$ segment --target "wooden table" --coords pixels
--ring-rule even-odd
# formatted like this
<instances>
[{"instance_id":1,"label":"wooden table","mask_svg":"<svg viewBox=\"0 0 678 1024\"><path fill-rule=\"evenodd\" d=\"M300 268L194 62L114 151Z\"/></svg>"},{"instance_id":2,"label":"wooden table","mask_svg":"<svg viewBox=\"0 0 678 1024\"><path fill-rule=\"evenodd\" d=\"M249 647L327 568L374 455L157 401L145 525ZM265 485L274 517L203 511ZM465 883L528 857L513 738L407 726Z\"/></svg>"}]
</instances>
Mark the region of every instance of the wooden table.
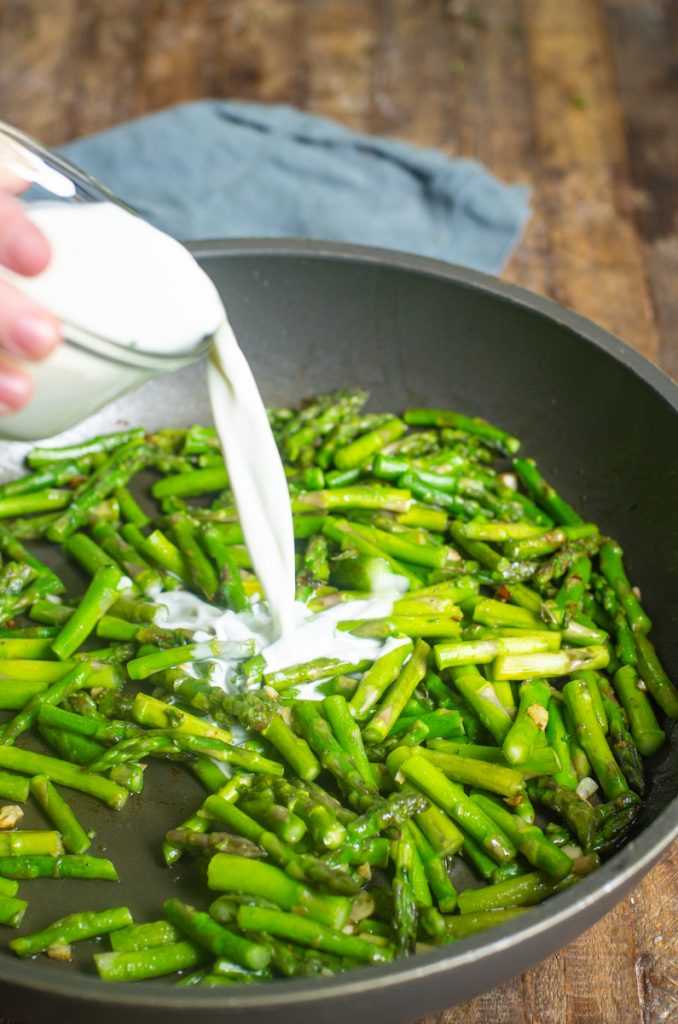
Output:
<instances>
[{"instance_id":1,"label":"wooden table","mask_svg":"<svg viewBox=\"0 0 678 1024\"><path fill-rule=\"evenodd\" d=\"M669 0L283 0L10 0L0 5L0 115L53 145L179 101L208 96L286 102L338 119L354 129L393 135L481 160L499 177L532 185L534 216L505 273L507 279L551 296L611 329L678 378L678 129L676 77L678 4ZM557 955L508 984L436 1019L457 1024L565 1024L663 1024L678 1019L678 952L676 934L678 848L673 847L633 894L596 926Z\"/></svg>"}]
</instances>

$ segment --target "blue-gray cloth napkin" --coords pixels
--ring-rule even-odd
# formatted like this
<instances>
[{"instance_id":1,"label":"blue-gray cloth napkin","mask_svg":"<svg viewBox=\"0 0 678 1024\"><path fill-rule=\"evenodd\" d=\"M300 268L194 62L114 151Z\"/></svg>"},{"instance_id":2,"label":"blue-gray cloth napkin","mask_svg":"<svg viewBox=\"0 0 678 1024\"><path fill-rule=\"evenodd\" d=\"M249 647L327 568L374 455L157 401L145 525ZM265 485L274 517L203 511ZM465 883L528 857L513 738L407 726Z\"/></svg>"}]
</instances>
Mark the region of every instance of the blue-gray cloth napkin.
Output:
<instances>
[{"instance_id":1,"label":"blue-gray cloth napkin","mask_svg":"<svg viewBox=\"0 0 678 1024\"><path fill-rule=\"evenodd\" d=\"M517 242L529 214L527 187L501 183L476 162L466 159L450 159L441 152L392 139L357 134L332 121L284 105L269 106L237 101L203 100L167 109L63 146L61 152L105 184L152 223L182 240L230 237L297 237L352 242L395 249L446 260L488 272L499 272Z\"/></svg>"}]
</instances>

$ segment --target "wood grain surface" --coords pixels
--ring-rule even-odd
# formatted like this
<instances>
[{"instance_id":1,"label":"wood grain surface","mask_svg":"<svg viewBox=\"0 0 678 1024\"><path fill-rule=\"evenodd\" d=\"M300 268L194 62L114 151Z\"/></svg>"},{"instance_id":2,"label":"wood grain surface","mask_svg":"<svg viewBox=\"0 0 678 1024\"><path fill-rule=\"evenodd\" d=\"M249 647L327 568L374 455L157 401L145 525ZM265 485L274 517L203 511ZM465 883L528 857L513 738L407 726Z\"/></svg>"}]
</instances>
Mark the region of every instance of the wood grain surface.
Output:
<instances>
[{"instance_id":1,"label":"wood grain surface","mask_svg":"<svg viewBox=\"0 0 678 1024\"><path fill-rule=\"evenodd\" d=\"M673 375L678 377L678 3L669 0L287 0L0 0L0 116L53 145L182 100L211 96L286 102L335 118L354 129L393 135L481 160L499 177L532 185L534 216L505 273L507 279L551 296L610 328ZM674 847L626 900L580 939L523 976L435 1019L442 1024L667 1024L678 1019L678 942L676 937L678 850Z\"/></svg>"}]
</instances>

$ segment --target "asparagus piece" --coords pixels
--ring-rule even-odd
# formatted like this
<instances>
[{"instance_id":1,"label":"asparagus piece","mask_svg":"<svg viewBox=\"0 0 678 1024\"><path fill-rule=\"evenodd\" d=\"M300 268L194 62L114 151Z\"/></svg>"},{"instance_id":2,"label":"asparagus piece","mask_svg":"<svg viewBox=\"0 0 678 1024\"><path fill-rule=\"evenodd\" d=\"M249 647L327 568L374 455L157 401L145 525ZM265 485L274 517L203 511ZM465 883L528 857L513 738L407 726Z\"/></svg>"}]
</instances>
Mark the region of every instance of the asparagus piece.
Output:
<instances>
[{"instance_id":1,"label":"asparagus piece","mask_svg":"<svg viewBox=\"0 0 678 1024\"><path fill-rule=\"evenodd\" d=\"M10 940L9 947L20 957L33 956L55 945L64 946L73 942L100 936L132 924L131 912L124 906L100 911L84 911L59 919L40 931Z\"/></svg>"},{"instance_id":2,"label":"asparagus piece","mask_svg":"<svg viewBox=\"0 0 678 1024\"><path fill-rule=\"evenodd\" d=\"M263 700L259 695L244 693L233 697L227 696L222 699L221 705L225 712L238 720L241 725L253 732L262 734L278 751L301 780L310 781L318 776L321 769L319 762L304 739L297 737L284 720L274 702Z\"/></svg>"},{"instance_id":3,"label":"asparagus piece","mask_svg":"<svg viewBox=\"0 0 678 1024\"><path fill-rule=\"evenodd\" d=\"M434 765L454 782L478 787L506 797L514 797L522 794L525 786L524 775L520 771L497 764L488 764L482 760L470 758L436 750L421 749L418 754Z\"/></svg>"},{"instance_id":4,"label":"asparagus piece","mask_svg":"<svg viewBox=\"0 0 678 1024\"><path fill-rule=\"evenodd\" d=\"M563 702L562 707L563 720L565 727L571 759L573 769L578 781L590 776L593 770L590 762L583 748L579 743L577 730L569 710L566 702Z\"/></svg>"},{"instance_id":5,"label":"asparagus piece","mask_svg":"<svg viewBox=\"0 0 678 1024\"><path fill-rule=\"evenodd\" d=\"M250 600L246 594L240 569L231 554L227 545L223 542L219 530L213 526L202 530L201 540L208 554L215 561L219 584L219 593L234 612L239 613L250 610Z\"/></svg>"},{"instance_id":6,"label":"asparagus piece","mask_svg":"<svg viewBox=\"0 0 678 1024\"><path fill-rule=\"evenodd\" d=\"M132 715L135 721L141 725L151 729L169 729L189 734L214 738L229 744L232 738L230 731L224 729L156 698L140 692L135 696L132 708Z\"/></svg>"},{"instance_id":7,"label":"asparagus piece","mask_svg":"<svg viewBox=\"0 0 678 1024\"><path fill-rule=\"evenodd\" d=\"M469 914L496 910L505 908L531 906L564 889L576 881L576 876L572 874L557 882L543 872L532 872L478 889L466 889L458 895L460 914Z\"/></svg>"},{"instance_id":8,"label":"asparagus piece","mask_svg":"<svg viewBox=\"0 0 678 1024\"><path fill-rule=\"evenodd\" d=\"M28 902L12 896L0 895L0 924L12 927L19 927L28 906Z\"/></svg>"},{"instance_id":9,"label":"asparagus piece","mask_svg":"<svg viewBox=\"0 0 678 1024\"><path fill-rule=\"evenodd\" d=\"M26 609L30 609L37 601L41 601L49 595L61 593L63 589L63 583L53 574L39 576L25 589L17 594L10 594L0 595L0 623L11 621Z\"/></svg>"},{"instance_id":10,"label":"asparagus piece","mask_svg":"<svg viewBox=\"0 0 678 1024\"><path fill-rule=\"evenodd\" d=\"M558 523L562 525L571 525L581 523L581 518L575 510L565 502L559 494L543 478L533 460L520 458L512 460L514 470L525 487L530 497L539 505Z\"/></svg>"},{"instance_id":11,"label":"asparagus piece","mask_svg":"<svg viewBox=\"0 0 678 1024\"><path fill-rule=\"evenodd\" d=\"M17 715L0 729L0 743L7 745L13 744L16 739L30 728L35 721L43 707L60 703L71 694L91 684L92 678L92 668L87 664L81 664L69 671L51 686L44 690L34 695Z\"/></svg>"},{"instance_id":12,"label":"asparagus piece","mask_svg":"<svg viewBox=\"0 0 678 1024\"><path fill-rule=\"evenodd\" d=\"M233 806L216 795L209 796L203 806L203 813L225 824L229 830L241 835L262 847L272 860L281 866L290 877L302 882L316 882L341 894L354 894L357 888L355 881L347 872L336 870L314 855L303 853L283 842L274 833L267 830L251 817L239 808Z\"/></svg>"},{"instance_id":13,"label":"asparagus piece","mask_svg":"<svg viewBox=\"0 0 678 1024\"><path fill-rule=\"evenodd\" d=\"M393 794L384 800L377 801L370 809L349 824L347 834L350 840L362 840L378 834L388 828L399 827L409 821L413 816L426 810L429 805L427 799L420 794L413 791L403 790Z\"/></svg>"},{"instance_id":14,"label":"asparagus piece","mask_svg":"<svg viewBox=\"0 0 678 1024\"><path fill-rule=\"evenodd\" d=\"M373 541L354 528L354 524L344 519L337 519L328 516L323 525L323 533L330 539L339 544L343 552L351 552L355 551L373 560L377 559L386 564L391 573L403 577L408 580L411 586L419 587L421 583L421 577ZM372 574L382 575L384 571L383 566L369 569ZM356 577L359 581L366 570L359 566L361 573ZM348 567L344 566L343 571L345 580Z\"/></svg>"},{"instance_id":15,"label":"asparagus piece","mask_svg":"<svg viewBox=\"0 0 678 1024\"><path fill-rule=\"evenodd\" d=\"M190 574L188 566L181 552L165 535L160 529L156 529L146 537L141 532L138 528L130 524L126 524L121 530L123 537L153 563L171 575L164 578L165 588L168 589L177 583L172 579L176 577L188 587L190 583Z\"/></svg>"},{"instance_id":16,"label":"asparagus piece","mask_svg":"<svg viewBox=\"0 0 678 1024\"><path fill-rule=\"evenodd\" d=\"M152 494L158 500L169 497L195 497L213 491L220 491L229 486L228 475L224 465L203 469L193 469L186 472L164 477L153 485Z\"/></svg>"},{"instance_id":17,"label":"asparagus piece","mask_svg":"<svg viewBox=\"0 0 678 1024\"><path fill-rule=\"evenodd\" d=\"M138 427L127 430L99 436L79 444L54 448L42 446L36 446L27 454L26 459L27 464L31 469L38 470L56 463L66 463L75 462L88 457L110 452L119 447L135 442L140 442L144 436L144 428Z\"/></svg>"},{"instance_id":18,"label":"asparagus piece","mask_svg":"<svg viewBox=\"0 0 678 1024\"><path fill-rule=\"evenodd\" d=\"M49 637L24 637L18 638L10 637L0 639L0 660L9 659L50 659L53 655L51 648L51 636Z\"/></svg>"},{"instance_id":19,"label":"asparagus piece","mask_svg":"<svg viewBox=\"0 0 678 1024\"><path fill-rule=\"evenodd\" d=\"M615 651L620 661L624 664L637 665L637 655L633 632L622 607L613 588L605 581L604 577L593 575L593 587L598 604L609 619L609 627L615 637ZM602 616L598 606L598 614ZM595 603L592 610L596 610Z\"/></svg>"},{"instance_id":20,"label":"asparagus piece","mask_svg":"<svg viewBox=\"0 0 678 1024\"><path fill-rule=\"evenodd\" d=\"M92 531L96 540L112 562L119 565L140 591L146 595L151 596L162 588L162 577L143 557L132 544L122 538L111 524L99 520L93 527ZM69 539L71 546L74 538L82 535L75 534Z\"/></svg>"},{"instance_id":21,"label":"asparagus piece","mask_svg":"<svg viewBox=\"0 0 678 1024\"><path fill-rule=\"evenodd\" d=\"M363 740L360 729L353 719L346 699L341 695L334 695L325 698L322 702L323 710L335 737L346 754L352 758L357 769L365 782L369 785L375 785L375 780L373 772L363 745Z\"/></svg>"},{"instance_id":22,"label":"asparagus piece","mask_svg":"<svg viewBox=\"0 0 678 1024\"><path fill-rule=\"evenodd\" d=\"M213 890L235 892L262 898L296 915L301 915L339 931L347 925L352 904L346 897L316 892L308 886L289 877L285 872L274 866L261 861L254 861L227 854L219 853L211 859L208 869L208 887Z\"/></svg>"},{"instance_id":23,"label":"asparagus piece","mask_svg":"<svg viewBox=\"0 0 678 1024\"><path fill-rule=\"evenodd\" d=\"M235 774L225 782L220 772L221 777L220 784L209 790L219 795L224 801L235 801L241 793L249 787L253 780L253 776ZM185 819L176 831L185 832L190 831L195 834L202 834L207 832L210 826L210 819L202 814L202 806L196 813ZM183 848L186 844L185 838L182 845L174 841L170 841L166 835L163 845L163 856L167 866L171 866L179 860L183 852Z\"/></svg>"},{"instance_id":24,"label":"asparagus piece","mask_svg":"<svg viewBox=\"0 0 678 1024\"><path fill-rule=\"evenodd\" d=\"M545 733L548 744L556 754L561 766L559 771L553 775L554 782L570 790L575 790L578 782L577 775L574 769L570 752L569 736L559 701L552 698L548 707L548 718Z\"/></svg>"},{"instance_id":25,"label":"asparagus piece","mask_svg":"<svg viewBox=\"0 0 678 1024\"><path fill-rule=\"evenodd\" d=\"M391 885L393 905L392 925L396 955L406 955L414 952L416 942L417 920L417 911L414 886L414 846L408 834L403 830L401 836L394 844L395 850L394 859L395 869Z\"/></svg>"},{"instance_id":26,"label":"asparagus piece","mask_svg":"<svg viewBox=\"0 0 678 1024\"><path fill-rule=\"evenodd\" d=\"M62 878L95 879L118 881L118 875L112 862L104 858L77 854L30 854L13 854L0 856L0 875L7 878L22 880L36 878Z\"/></svg>"},{"instance_id":27,"label":"asparagus piece","mask_svg":"<svg viewBox=\"0 0 678 1024\"><path fill-rule=\"evenodd\" d=\"M459 641L435 645L435 658L437 666L441 671L454 665L483 664L491 663L500 655L523 655L556 650L560 645L560 635L543 630L533 633L526 631L520 636L508 636Z\"/></svg>"},{"instance_id":28,"label":"asparagus piece","mask_svg":"<svg viewBox=\"0 0 678 1024\"><path fill-rule=\"evenodd\" d=\"M47 488L42 490L4 497L0 496L0 518L7 518L60 510L68 506L74 493L69 489L55 488Z\"/></svg>"},{"instance_id":29,"label":"asparagus piece","mask_svg":"<svg viewBox=\"0 0 678 1024\"><path fill-rule=\"evenodd\" d=\"M649 757L664 744L665 734L659 725L647 695L639 686L638 672L631 666L625 664L614 674L614 689L629 719L632 736L639 751L645 757Z\"/></svg>"},{"instance_id":30,"label":"asparagus piece","mask_svg":"<svg viewBox=\"0 0 678 1024\"><path fill-rule=\"evenodd\" d=\"M7 897L14 897L18 894L19 885L18 881L10 877L2 877L0 880L0 896Z\"/></svg>"},{"instance_id":31,"label":"asparagus piece","mask_svg":"<svg viewBox=\"0 0 678 1024\"><path fill-rule=\"evenodd\" d=\"M36 571L40 579L51 583L51 593L62 593L65 588L57 576L45 565L25 548L23 544L4 526L0 523L0 550L6 559L19 564L25 564Z\"/></svg>"},{"instance_id":32,"label":"asparagus piece","mask_svg":"<svg viewBox=\"0 0 678 1024\"><path fill-rule=\"evenodd\" d=\"M457 907L457 894L450 879L443 859L438 856L423 832L415 822L410 821L408 825L410 835L414 841L416 849L424 868L429 885L441 913L452 913Z\"/></svg>"},{"instance_id":33,"label":"asparagus piece","mask_svg":"<svg viewBox=\"0 0 678 1024\"><path fill-rule=\"evenodd\" d=\"M647 637L640 633L636 633L635 638L637 654L637 665L639 674L659 707L672 719L678 719L678 690L669 678L659 660L654 647Z\"/></svg>"},{"instance_id":34,"label":"asparagus piece","mask_svg":"<svg viewBox=\"0 0 678 1024\"><path fill-rule=\"evenodd\" d=\"M206 912L199 911L177 898L165 900L163 907L168 920L188 939L204 947L214 955L226 957L247 968L259 970L268 966L271 958L270 952L265 945L248 940L230 931L219 924Z\"/></svg>"},{"instance_id":35,"label":"asparagus piece","mask_svg":"<svg viewBox=\"0 0 678 1024\"><path fill-rule=\"evenodd\" d=\"M631 788L641 795L645 793L645 784L643 762L639 751L628 729L625 714L618 702L614 693L606 679L601 679L599 688L609 727L609 739L613 753L618 764L625 776Z\"/></svg>"},{"instance_id":36,"label":"asparagus piece","mask_svg":"<svg viewBox=\"0 0 678 1024\"><path fill-rule=\"evenodd\" d=\"M323 858L326 863L335 867L341 865L355 865L360 869L358 873L367 877L366 866L385 868L389 865L391 853L391 840L385 837L378 837L362 841L347 840L340 849L328 852Z\"/></svg>"},{"instance_id":37,"label":"asparagus piece","mask_svg":"<svg viewBox=\"0 0 678 1024\"><path fill-rule=\"evenodd\" d=\"M490 522L483 522L479 520L466 523L461 523L458 528L461 536L470 539L498 543L528 539L541 536L543 531L540 526L532 523L522 522L513 523L496 521Z\"/></svg>"},{"instance_id":38,"label":"asparagus piece","mask_svg":"<svg viewBox=\"0 0 678 1024\"><path fill-rule=\"evenodd\" d=\"M506 764L501 747L488 746L472 743L434 739L428 742L430 749L467 758L474 759L511 767ZM519 767L521 774L527 778L531 776L553 775L559 771L560 763L554 751L544 745L534 749L531 757Z\"/></svg>"},{"instance_id":39,"label":"asparagus piece","mask_svg":"<svg viewBox=\"0 0 678 1024\"><path fill-rule=\"evenodd\" d=\"M172 530L172 536L187 565L191 580L195 589L203 594L209 602L213 602L215 598L220 585L216 570L200 545L197 534L189 518L182 514L176 514L171 517Z\"/></svg>"},{"instance_id":40,"label":"asparagus piece","mask_svg":"<svg viewBox=\"0 0 678 1024\"><path fill-rule=\"evenodd\" d=\"M449 549L445 546L413 542L401 534L383 531L376 527L352 521L351 528L353 533L363 537L386 554L403 562L418 566L436 569L445 566L449 561Z\"/></svg>"},{"instance_id":41,"label":"asparagus piece","mask_svg":"<svg viewBox=\"0 0 678 1024\"><path fill-rule=\"evenodd\" d=\"M463 847L464 837L462 832L443 809L431 802L426 809L416 814L414 820L425 836L439 857L446 858L459 851ZM413 790L423 797L425 795L409 784L406 790Z\"/></svg>"},{"instance_id":42,"label":"asparagus piece","mask_svg":"<svg viewBox=\"0 0 678 1024\"><path fill-rule=\"evenodd\" d=\"M651 621L643 609L630 584L625 572L622 559L623 553L621 547L613 541L608 541L600 548L600 565L601 571L614 591L624 611L633 632L637 634L647 634L652 627Z\"/></svg>"},{"instance_id":43,"label":"asparagus piece","mask_svg":"<svg viewBox=\"0 0 678 1024\"><path fill-rule=\"evenodd\" d=\"M65 849L74 854L83 854L91 844L91 839L79 822L68 803L64 800L50 781L45 775L33 776L30 784L31 792L61 835Z\"/></svg>"},{"instance_id":44,"label":"asparagus piece","mask_svg":"<svg viewBox=\"0 0 678 1024\"><path fill-rule=\"evenodd\" d=\"M526 911L522 906L489 911L463 914L445 917L446 932L446 938L450 941L461 939L477 933L491 927L511 921Z\"/></svg>"},{"instance_id":45,"label":"asparagus piece","mask_svg":"<svg viewBox=\"0 0 678 1024\"><path fill-rule=\"evenodd\" d=\"M64 853L60 834L56 831L43 830L39 831L29 830L17 830L0 832L0 856L21 855L41 855L58 856Z\"/></svg>"},{"instance_id":46,"label":"asparagus piece","mask_svg":"<svg viewBox=\"0 0 678 1024\"><path fill-rule=\"evenodd\" d=\"M590 848L600 823L598 813L594 807L575 793L561 786L554 779L542 778L528 782L527 788L530 797L543 806L556 812L576 835L581 845L585 850Z\"/></svg>"},{"instance_id":47,"label":"asparagus piece","mask_svg":"<svg viewBox=\"0 0 678 1024\"><path fill-rule=\"evenodd\" d=\"M470 798L502 831L511 841L519 851L533 866L546 873L557 881L564 879L572 870L572 859L552 843L536 825L531 825L503 808L494 800L481 793L474 793Z\"/></svg>"},{"instance_id":48,"label":"asparagus piece","mask_svg":"<svg viewBox=\"0 0 678 1024\"><path fill-rule=\"evenodd\" d=\"M112 950L119 952L130 952L172 944L181 940L181 934L177 928L167 920L160 920L143 924L126 926L111 933L110 942Z\"/></svg>"},{"instance_id":49,"label":"asparagus piece","mask_svg":"<svg viewBox=\"0 0 678 1024\"><path fill-rule=\"evenodd\" d=\"M532 679L521 684L519 692L520 700L518 711L515 719L503 742L502 749L507 761L514 766L519 766L529 759L535 745L540 741L549 721L550 689L542 680Z\"/></svg>"},{"instance_id":50,"label":"asparagus piece","mask_svg":"<svg viewBox=\"0 0 678 1024\"><path fill-rule=\"evenodd\" d=\"M572 679L562 688L565 702L576 728L576 735L591 762L593 768L607 798L613 800L628 790L628 785L624 776L615 761L604 734L594 713L592 699L586 682L580 679Z\"/></svg>"},{"instance_id":51,"label":"asparagus piece","mask_svg":"<svg viewBox=\"0 0 678 1024\"><path fill-rule=\"evenodd\" d=\"M437 506L449 512L453 517L470 519L481 513L481 507L478 502L433 485L425 480L420 473L408 471L398 478L398 484L401 488L406 489L422 502Z\"/></svg>"},{"instance_id":52,"label":"asparagus piece","mask_svg":"<svg viewBox=\"0 0 678 1024\"><path fill-rule=\"evenodd\" d=\"M334 464L340 469L350 469L359 466L381 449L401 436L406 430L406 424L396 417L392 417L380 427L361 435L353 441L337 450L334 454Z\"/></svg>"},{"instance_id":53,"label":"asparagus piece","mask_svg":"<svg viewBox=\"0 0 678 1024\"><path fill-rule=\"evenodd\" d=\"M10 746L0 745L0 768L7 768L30 776L44 774L53 782L88 794L97 798L117 810L123 807L129 795L127 790L106 778L95 774L81 771L73 765L59 759Z\"/></svg>"},{"instance_id":54,"label":"asparagus piece","mask_svg":"<svg viewBox=\"0 0 678 1024\"><path fill-rule=\"evenodd\" d=\"M81 602L75 612L64 624L60 632L52 644L52 649L62 661L67 659L77 650L94 629L98 621L116 601L122 577L120 570L116 567L108 565L97 570Z\"/></svg>"},{"instance_id":55,"label":"asparagus piece","mask_svg":"<svg viewBox=\"0 0 678 1024\"><path fill-rule=\"evenodd\" d=\"M197 855L210 857L216 853L230 853L245 857L259 858L265 855L260 847L246 839L226 833L214 832L207 833L186 826L170 830L166 834L166 844L172 849L176 848L181 852L186 850ZM170 863L177 862L175 857ZM165 856L166 864L169 859Z\"/></svg>"},{"instance_id":56,"label":"asparagus piece","mask_svg":"<svg viewBox=\"0 0 678 1024\"><path fill-rule=\"evenodd\" d=\"M114 493L115 499L117 500L120 512L124 520L140 528L144 527L150 523L150 519L138 503L127 487L120 487Z\"/></svg>"},{"instance_id":57,"label":"asparagus piece","mask_svg":"<svg viewBox=\"0 0 678 1024\"><path fill-rule=\"evenodd\" d=\"M491 734L499 745L503 742L512 725L512 719L510 714L500 701L492 684L483 677L474 665L458 667L451 667L450 672L453 683L482 724Z\"/></svg>"},{"instance_id":58,"label":"asparagus piece","mask_svg":"<svg viewBox=\"0 0 678 1024\"><path fill-rule=\"evenodd\" d=\"M292 777L289 781L293 787L309 793L315 801L323 806L330 811L341 823L345 825L349 824L358 817L358 813L346 807L338 800L321 787L317 782L311 781L302 782Z\"/></svg>"},{"instance_id":59,"label":"asparagus piece","mask_svg":"<svg viewBox=\"0 0 678 1024\"><path fill-rule=\"evenodd\" d=\"M560 628L575 616L582 613L584 598L591 578L592 568L591 559L586 555L582 555L573 562L569 569L552 605L547 605L552 611L551 620Z\"/></svg>"},{"instance_id":60,"label":"asparagus piece","mask_svg":"<svg viewBox=\"0 0 678 1024\"><path fill-rule=\"evenodd\" d=\"M597 542L599 535L598 527L590 523L581 523L573 525L558 527L536 534L526 534L521 538L511 539L506 542L503 549L506 556L512 560L521 560L534 559L557 551L570 542L575 542L584 539L590 541L590 548Z\"/></svg>"},{"instance_id":61,"label":"asparagus piece","mask_svg":"<svg viewBox=\"0 0 678 1024\"><path fill-rule=\"evenodd\" d=\"M383 948L356 936L333 930L313 920L296 915L260 907L242 905L238 912L238 926L246 931L266 933L316 948L360 962L373 963L382 963L389 962L393 955L389 947Z\"/></svg>"},{"instance_id":62,"label":"asparagus piece","mask_svg":"<svg viewBox=\"0 0 678 1024\"><path fill-rule=\"evenodd\" d=\"M426 730L425 738L429 739L458 737L464 734L464 725L461 712L451 709L440 708L432 712L415 715L401 715L390 732L391 739L407 734L416 725L425 726Z\"/></svg>"},{"instance_id":63,"label":"asparagus piece","mask_svg":"<svg viewBox=\"0 0 678 1024\"><path fill-rule=\"evenodd\" d=\"M303 789L292 786L287 780L279 779L273 779L272 785L276 798L287 806L305 822L314 843L322 847L333 850L341 847L346 838L346 827L335 817L330 808L321 803L309 792Z\"/></svg>"},{"instance_id":64,"label":"asparagus piece","mask_svg":"<svg viewBox=\"0 0 678 1024\"><path fill-rule=\"evenodd\" d=\"M134 623L145 623L156 624L167 618L168 611L166 606L160 603L152 603L120 596L111 609L113 615Z\"/></svg>"},{"instance_id":65,"label":"asparagus piece","mask_svg":"<svg viewBox=\"0 0 678 1024\"><path fill-rule=\"evenodd\" d=\"M489 447L497 449L501 454L509 456L516 454L520 447L520 441L516 438L478 417L472 417L452 411L420 408L406 410L403 417L405 423L411 426L430 427L447 427L464 432L478 438Z\"/></svg>"},{"instance_id":66,"label":"asparagus piece","mask_svg":"<svg viewBox=\"0 0 678 1024\"><path fill-rule=\"evenodd\" d=\"M46 744L65 761L70 761L73 765L87 766L103 753L104 747L99 743L83 735L63 731L57 727L48 724L40 715L37 721L37 728L40 735ZM118 781L111 776L112 781Z\"/></svg>"},{"instance_id":67,"label":"asparagus piece","mask_svg":"<svg viewBox=\"0 0 678 1024\"><path fill-rule=\"evenodd\" d=\"M346 753L333 736L327 722L323 719L314 703L309 701L297 701L292 710L293 725L303 736L317 755L323 767L332 774L346 791L349 801L360 808L368 806L378 794L375 786L364 779L358 770L352 757Z\"/></svg>"},{"instance_id":68,"label":"asparagus piece","mask_svg":"<svg viewBox=\"0 0 678 1024\"><path fill-rule=\"evenodd\" d=\"M305 492L292 499L292 513L304 513L317 510L330 511L349 509L374 509L399 513L408 511L411 504L411 496L409 490L382 486L364 485L356 485L347 487Z\"/></svg>"},{"instance_id":69,"label":"asparagus piece","mask_svg":"<svg viewBox=\"0 0 678 1024\"><path fill-rule=\"evenodd\" d=\"M62 729L105 742L115 742L120 739L130 738L140 731L134 723L110 720L96 714L88 716L42 703L38 716L39 722L58 727Z\"/></svg>"},{"instance_id":70,"label":"asparagus piece","mask_svg":"<svg viewBox=\"0 0 678 1024\"><path fill-rule=\"evenodd\" d=\"M493 675L496 680L528 680L536 676L551 677L567 675L587 669L605 668L609 661L609 652L603 645L532 654L498 656L494 662Z\"/></svg>"},{"instance_id":71,"label":"asparagus piece","mask_svg":"<svg viewBox=\"0 0 678 1024\"><path fill-rule=\"evenodd\" d=\"M175 943L136 951L99 953L94 955L95 964L100 977L103 981L118 982L136 981L164 976L200 966L209 956L205 948L187 940Z\"/></svg>"},{"instance_id":72,"label":"asparagus piece","mask_svg":"<svg viewBox=\"0 0 678 1024\"><path fill-rule=\"evenodd\" d=\"M320 657L311 661L264 673L264 680L267 685L278 691L302 684L337 675L363 671L370 666L370 661L349 662L336 658Z\"/></svg>"},{"instance_id":73,"label":"asparagus piece","mask_svg":"<svg viewBox=\"0 0 678 1024\"><path fill-rule=\"evenodd\" d=\"M30 788L30 781L20 776L12 774L8 772L0 771L0 798L22 803L28 799Z\"/></svg>"},{"instance_id":74,"label":"asparagus piece","mask_svg":"<svg viewBox=\"0 0 678 1024\"><path fill-rule=\"evenodd\" d=\"M238 804L239 808L258 822L265 828L274 833L285 843L293 845L300 842L307 831L305 823L293 812L286 806L276 803L272 789L266 789L262 787L255 792L250 792L239 799Z\"/></svg>"},{"instance_id":75,"label":"asparagus piece","mask_svg":"<svg viewBox=\"0 0 678 1024\"><path fill-rule=\"evenodd\" d=\"M61 542L86 523L89 512L104 498L127 483L149 461L151 449L136 439L116 448L109 460L92 474L84 484L76 490L68 508L58 516L47 532L48 539L54 542Z\"/></svg>"},{"instance_id":76,"label":"asparagus piece","mask_svg":"<svg viewBox=\"0 0 678 1024\"><path fill-rule=\"evenodd\" d=\"M75 481L81 482L87 475L92 465L91 461L86 457L80 460L62 463L57 463L40 469L19 479L6 482L0 486L0 496L4 497L21 495L41 490L45 488L57 488L67 485L73 486Z\"/></svg>"},{"instance_id":77,"label":"asparagus piece","mask_svg":"<svg viewBox=\"0 0 678 1024\"><path fill-rule=\"evenodd\" d=\"M350 702L351 711L356 720L363 721L385 691L397 677L405 660L413 651L413 642L409 640L389 650L380 656L364 674Z\"/></svg>"},{"instance_id":78,"label":"asparagus piece","mask_svg":"<svg viewBox=\"0 0 678 1024\"><path fill-rule=\"evenodd\" d=\"M494 820L488 817L482 808L473 805L460 785L451 781L433 764L418 753L414 753L408 748L401 747L388 756L387 763L390 772L396 777L399 773L423 791L429 798L450 815L453 820L480 843L489 855L499 863L510 861L515 857L516 849L505 832L495 827Z\"/></svg>"},{"instance_id":79,"label":"asparagus piece","mask_svg":"<svg viewBox=\"0 0 678 1024\"><path fill-rule=\"evenodd\" d=\"M592 846L593 851L600 853L610 853L620 846L627 838L640 810L640 798L634 793L628 791L609 803L598 806L602 822L600 828L594 839Z\"/></svg>"},{"instance_id":80,"label":"asparagus piece","mask_svg":"<svg viewBox=\"0 0 678 1024\"><path fill-rule=\"evenodd\" d=\"M221 658L228 660L242 660L254 654L254 644L252 640L232 641L209 640L154 652L138 657L127 663L127 670L131 679L142 680L166 669L193 662Z\"/></svg>"},{"instance_id":81,"label":"asparagus piece","mask_svg":"<svg viewBox=\"0 0 678 1024\"><path fill-rule=\"evenodd\" d=\"M404 666L399 676L387 693L383 701L367 725L363 728L363 737L366 742L380 742L388 735L417 686L425 676L430 647L424 640L417 639L410 657Z\"/></svg>"}]
</instances>

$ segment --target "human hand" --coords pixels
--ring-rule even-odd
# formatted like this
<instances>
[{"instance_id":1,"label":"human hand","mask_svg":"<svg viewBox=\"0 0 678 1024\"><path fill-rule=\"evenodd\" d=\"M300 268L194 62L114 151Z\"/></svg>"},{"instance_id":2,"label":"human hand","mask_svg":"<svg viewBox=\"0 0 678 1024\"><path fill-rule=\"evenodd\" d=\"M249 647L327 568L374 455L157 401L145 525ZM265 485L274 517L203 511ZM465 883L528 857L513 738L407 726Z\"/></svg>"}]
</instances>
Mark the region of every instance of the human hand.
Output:
<instances>
[{"instance_id":1,"label":"human hand","mask_svg":"<svg viewBox=\"0 0 678 1024\"><path fill-rule=\"evenodd\" d=\"M17 364L15 360L38 360L48 355L59 342L61 334L59 321L9 284L0 279L0 415L18 411L26 405L32 395L32 381L30 375ZM17 273L29 276L36 275L45 269L50 260L51 254L48 241L27 216L21 204L11 193L18 190L0 181L0 264Z\"/></svg>"}]
</instances>

